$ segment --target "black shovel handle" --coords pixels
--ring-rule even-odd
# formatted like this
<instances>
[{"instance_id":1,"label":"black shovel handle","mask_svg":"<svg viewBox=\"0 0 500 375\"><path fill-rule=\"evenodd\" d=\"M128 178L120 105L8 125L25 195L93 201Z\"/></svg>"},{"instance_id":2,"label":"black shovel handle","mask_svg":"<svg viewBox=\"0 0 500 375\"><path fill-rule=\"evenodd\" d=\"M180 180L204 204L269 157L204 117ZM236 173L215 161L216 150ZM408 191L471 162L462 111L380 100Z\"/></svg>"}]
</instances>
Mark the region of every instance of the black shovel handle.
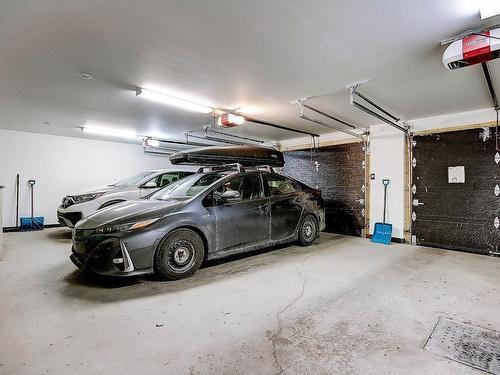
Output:
<instances>
[{"instance_id":1,"label":"black shovel handle","mask_svg":"<svg viewBox=\"0 0 500 375\"><path fill-rule=\"evenodd\" d=\"M384 186L384 203L383 220L383 224L387 223L386 222L386 214L387 196L387 186L389 185L390 181L389 179L383 179L382 182Z\"/></svg>"},{"instance_id":2,"label":"black shovel handle","mask_svg":"<svg viewBox=\"0 0 500 375\"><path fill-rule=\"evenodd\" d=\"M33 188L36 182L36 180L28 180L28 184L30 185L31 195L31 220L33 226L34 208L34 195Z\"/></svg>"}]
</instances>

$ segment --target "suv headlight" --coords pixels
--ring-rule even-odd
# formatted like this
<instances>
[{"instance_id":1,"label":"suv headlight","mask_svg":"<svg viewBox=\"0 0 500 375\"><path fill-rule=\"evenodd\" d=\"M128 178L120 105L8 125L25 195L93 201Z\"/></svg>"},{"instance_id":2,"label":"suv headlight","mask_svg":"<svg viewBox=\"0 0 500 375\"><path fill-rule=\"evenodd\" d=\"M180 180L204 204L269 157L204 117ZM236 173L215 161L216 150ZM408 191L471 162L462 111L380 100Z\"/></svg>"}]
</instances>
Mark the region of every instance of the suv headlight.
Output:
<instances>
[{"instance_id":1,"label":"suv headlight","mask_svg":"<svg viewBox=\"0 0 500 375\"><path fill-rule=\"evenodd\" d=\"M68 196L76 203L80 203L88 201L90 201L99 197L105 193L103 192L97 192L99 193L83 194L84 195Z\"/></svg>"},{"instance_id":2,"label":"suv headlight","mask_svg":"<svg viewBox=\"0 0 500 375\"><path fill-rule=\"evenodd\" d=\"M129 231L141 229L146 227L152 224L160 219L160 217L151 219L130 223L122 224L118 224L100 227L96 229L96 234L105 234L112 233Z\"/></svg>"}]
</instances>

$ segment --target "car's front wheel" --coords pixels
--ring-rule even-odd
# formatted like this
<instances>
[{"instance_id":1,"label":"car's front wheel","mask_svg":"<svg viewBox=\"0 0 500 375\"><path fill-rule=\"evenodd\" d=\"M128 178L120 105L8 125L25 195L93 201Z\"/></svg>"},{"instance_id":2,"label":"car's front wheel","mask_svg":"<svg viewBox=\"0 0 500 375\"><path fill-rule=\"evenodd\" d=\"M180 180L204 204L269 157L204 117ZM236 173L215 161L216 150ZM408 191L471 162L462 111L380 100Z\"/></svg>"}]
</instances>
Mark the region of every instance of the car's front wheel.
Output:
<instances>
[{"instance_id":1,"label":"car's front wheel","mask_svg":"<svg viewBox=\"0 0 500 375\"><path fill-rule=\"evenodd\" d=\"M298 239L299 244L304 245L302 246L307 246L311 245L315 241L318 236L318 226L317 221L313 215L307 215L303 219L299 228Z\"/></svg>"},{"instance_id":2,"label":"car's front wheel","mask_svg":"<svg viewBox=\"0 0 500 375\"><path fill-rule=\"evenodd\" d=\"M157 275L162 279L175 280L185 278L193 275L203 262L204 256L204 247L203 242L199 235L190 229L177 229L168 234L160 243L155 259L155 270Z\"/></svg>"}]
</instances>

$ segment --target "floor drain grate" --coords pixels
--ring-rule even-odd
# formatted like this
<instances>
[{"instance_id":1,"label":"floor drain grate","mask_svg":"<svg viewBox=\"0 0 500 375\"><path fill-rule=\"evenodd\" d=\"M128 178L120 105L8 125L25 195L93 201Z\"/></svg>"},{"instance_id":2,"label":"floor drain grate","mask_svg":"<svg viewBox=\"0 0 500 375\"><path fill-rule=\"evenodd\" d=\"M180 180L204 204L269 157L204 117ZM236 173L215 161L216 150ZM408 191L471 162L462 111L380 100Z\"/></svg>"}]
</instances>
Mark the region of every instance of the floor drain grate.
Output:
<instances>
[{"instance_id":1,"label":"floor drain grate","mask_svg":"<svg viewBox=\"0 0 500 375\"><path fill-rule=\"evenodd\" d=\"M450 320L445 318L440 318L436 326L430 336L425 346L425 349L450 359L473 367L494 374L500 374L500 332Z\"/></svg>"}]
</instances>

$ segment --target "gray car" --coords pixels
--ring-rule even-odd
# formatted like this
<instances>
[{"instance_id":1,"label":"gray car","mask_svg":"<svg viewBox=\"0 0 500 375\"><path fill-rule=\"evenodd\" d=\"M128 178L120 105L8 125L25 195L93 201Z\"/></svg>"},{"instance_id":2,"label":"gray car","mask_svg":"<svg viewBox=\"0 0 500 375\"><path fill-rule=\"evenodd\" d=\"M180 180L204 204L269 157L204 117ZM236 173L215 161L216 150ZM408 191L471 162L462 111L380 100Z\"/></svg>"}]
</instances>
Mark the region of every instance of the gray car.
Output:
<instances>
[{"instance_id":1,"label":"gray car","mask_svg":"<svg viewBox=\"0 0 500 375\"><path fill-rule=\"evenodd\" d=\"M296 241L304 245L311 245L325 226L323 203L320 192L297 181L272 172L259 170L245 170L239 166L238 170L218 170L195 174L174 183L152 195L149 199L120 203L92 214L78 223L73 232L73 242L71 259L78 268L100 274L122 276L156 273L162 279L179 279L192 275L200 266L205 259L214 259L275 245Z\"/></svg>"},{"instance_id":2,"label":"gray car","mask_svg":"<svg viewBox=\"0 0 500 375\"><path fill-rule=\"evenodd\" d=\"M73 228L78 221L100 209L128 200L136 200L149 195L163 187L182 178L194 173L195 172L162 169L146 171L109 185L86 188L68 195L63 198L62 202L57 211L58 220L61 225Z\"/></svg>"}]
</instances>

